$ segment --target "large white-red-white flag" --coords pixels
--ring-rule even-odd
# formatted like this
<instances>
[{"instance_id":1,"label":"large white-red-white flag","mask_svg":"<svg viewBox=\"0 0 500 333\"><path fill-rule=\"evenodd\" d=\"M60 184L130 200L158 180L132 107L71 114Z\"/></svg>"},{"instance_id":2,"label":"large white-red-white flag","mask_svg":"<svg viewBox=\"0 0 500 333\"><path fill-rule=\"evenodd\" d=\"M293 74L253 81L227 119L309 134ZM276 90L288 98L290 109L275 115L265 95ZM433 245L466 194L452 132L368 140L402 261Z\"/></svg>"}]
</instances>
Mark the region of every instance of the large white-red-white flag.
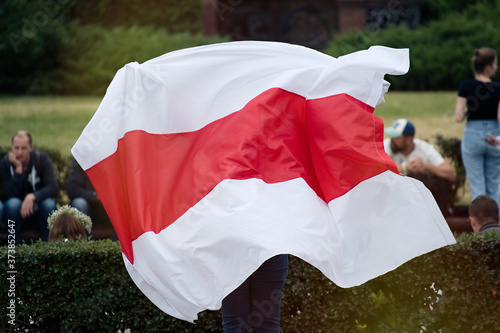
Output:
<instances>
[{"instance_id":1,"label":"large white-red-white flag","mask_svg":"<svg viewBox=\"0 0 500 333\"><path fill-rule=\"evenodd\" d=\"M412 258L455 242L454 238L429 191L418 181L399 175L396 166L383 150L383 122L373 114L375 106L382 101L388 86L384 74L402 75L409 69L409 50L376 47L337 58L300 46L271 42L230 42L175 51L143 63L130 63L116 73L96 113L72 149L73 155L90 177L118 235L126 268L139 289L164 312L181 319L193 322L201 310L220 308L222 299L239 285L267 259L277 254L288 253L301 258L316 267L337 285L347 287L358 285L393 269Z\"/></svg>"}]
</instances>

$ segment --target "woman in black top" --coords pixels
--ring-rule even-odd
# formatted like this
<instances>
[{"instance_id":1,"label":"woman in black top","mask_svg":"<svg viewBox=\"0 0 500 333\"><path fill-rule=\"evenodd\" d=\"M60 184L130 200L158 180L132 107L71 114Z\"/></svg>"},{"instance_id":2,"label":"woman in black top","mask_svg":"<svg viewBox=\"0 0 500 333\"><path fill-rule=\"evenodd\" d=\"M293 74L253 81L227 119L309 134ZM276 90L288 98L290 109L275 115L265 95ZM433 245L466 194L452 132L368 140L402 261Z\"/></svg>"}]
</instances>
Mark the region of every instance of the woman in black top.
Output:
<instances>
[{"instance_id":1,"label":"woman in black top","mask_svg":"<svg viewBox=\"0 0 500 333\"><path fill-rule=\"evenodd\" d=\"M487 144L486 134L500 137L500 83L491 81L497 70L497 56L495 50L488 48L475 49L472 61L475 78L462 81L459 86L455 114L455 121L460 122L467 119L463 135L461 147L462 156L471 192L472 199L484 194L499 202L500 196L500 150Z\"/></svg>"}]
</instances>

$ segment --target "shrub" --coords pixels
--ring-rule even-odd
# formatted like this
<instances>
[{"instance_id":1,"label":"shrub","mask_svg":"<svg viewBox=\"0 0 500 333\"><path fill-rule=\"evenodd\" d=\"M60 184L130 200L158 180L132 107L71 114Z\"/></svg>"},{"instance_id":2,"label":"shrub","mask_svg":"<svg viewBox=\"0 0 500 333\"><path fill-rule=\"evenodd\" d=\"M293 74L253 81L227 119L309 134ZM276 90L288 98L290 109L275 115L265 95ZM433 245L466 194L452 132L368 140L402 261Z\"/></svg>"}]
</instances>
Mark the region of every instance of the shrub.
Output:
<instances>
[{"instance_id":1,"label":"shrub","mask_svg":"<svg viewBox=\"0 0 500 333\"><path fill-rule=\"evenodd\" d=\"M488 233L484 234L460 234L457 244L440 249L419 257L386 274L357 287L345 289L336 286L316 269L298 258L291 256L289 274L285 288L281 316L282 332L500 332L498 325L500 279L500 234ZM42 243L0 248L0 261L15 266L0 271L2 287L2 304L10 304L11 299L15 301L15 328L21 330L52 332L110 332L129 328L134 332L221 332L220 311L204 311L195 325L168 316L155 307L136 287L124 269L119 243L107 240L94 242ZM8 319L0 321L0 330L6 332L11 328ZM8 272L15 269L16 273Z\"/></svg>"},{"instance_id":2,"label":"shrub","mask_svg":"<svg viewBox=\"0 0 500 333\"><path fill-rule=\"evenodd\" d=\"M466 174L465 169L462 158L461 149L461 140L457 138L446 138L441 135L435 135L436 143L438 150L442 153L443 157L448 159L455 170L457 177L456 181L452 186L452 191L449 203L452 208L457 201L459 190L465 190Z\"/></svg>"}]
</instances>

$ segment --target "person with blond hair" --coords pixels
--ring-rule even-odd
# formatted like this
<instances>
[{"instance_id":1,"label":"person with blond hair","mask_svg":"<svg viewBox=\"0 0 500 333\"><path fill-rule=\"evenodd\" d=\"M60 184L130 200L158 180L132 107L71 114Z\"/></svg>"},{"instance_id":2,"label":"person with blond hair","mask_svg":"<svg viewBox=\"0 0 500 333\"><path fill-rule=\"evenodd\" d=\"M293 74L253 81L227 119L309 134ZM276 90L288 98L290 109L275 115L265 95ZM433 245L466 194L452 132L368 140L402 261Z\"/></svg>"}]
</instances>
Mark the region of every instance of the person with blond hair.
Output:
<instances>
[{"instance_id":1,"label":"person with blond hair","mask_svg":"<svg viewBox=\"0 0 500 333\"><path fill-rule=\"evenodd\" d=\"M497 70L497 52L490 48L480 48L475 50L472 60L474 78L462 81L459 86L455 112L455 121L460 122L467 120L464 130L461 145L462 157L471 193L472 199L484 194L494 199L498 203L500 199L500 175L499 171L500 161L500 151L488 143L488 135L495 137L500 136L500 83L491 81Z\"/></svg>"}]
</instances>

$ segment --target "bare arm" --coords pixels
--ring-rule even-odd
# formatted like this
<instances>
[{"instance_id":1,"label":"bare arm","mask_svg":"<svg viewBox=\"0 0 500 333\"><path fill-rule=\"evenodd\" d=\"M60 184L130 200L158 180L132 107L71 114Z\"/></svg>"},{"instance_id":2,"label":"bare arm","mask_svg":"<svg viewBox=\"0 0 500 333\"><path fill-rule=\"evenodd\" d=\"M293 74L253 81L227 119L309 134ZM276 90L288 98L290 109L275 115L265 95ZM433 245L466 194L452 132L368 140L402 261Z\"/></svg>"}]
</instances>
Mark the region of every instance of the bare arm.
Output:
<instances>
[{"instance_id":1,"label":"bare arm","mask_svg":"<svg viewBox=\"0 0 500 333\"><path fill-rule=\"evenodd\" d=\"M444 162L437 166L429 163L426 163L425 168L431 173L439 177L444 178L448 180L452 183L456 181L456 173L453 167L446 161L444 161Z\"/></svg>"},{"instance_id":2,"label":"bare arm","mask_svg":"<svg viewBox=\"0 0 500 333\"><path fill-rule=\"evenodd\" d=\"M497 108L497 119L500 124L500 101Z\"/></svg>"},{"instance_id":3,"label":"bare arm","mask_svg":"<svg viewBox=\"0 0 500 333\"><path fill-rule=\"evenodd\" d=\"M467 101L466 98L462 97L458 96L460 97L457 97L455 112L455 120L457 123L461 122L465 119L466 109L466 105ZM500 122L500 104L499 107L499 111L498 116Z\"/></svg>"},{"instance_id":4,"label":"bare arm","mask_svg":"<svg viewBox=\"0 0 500 333\"><path fill-rule=\"evenodd\" d=\"M454 169L447 161L443 161L441 164L437 165L432 164L428 162L424 162L422 158L417 157L410 160L406 165L407 169L411 172L417 174L427 171L432 174L438 177L447 179L451 182L456 182L456 173Z\"/></svg>"}]
</instances>

